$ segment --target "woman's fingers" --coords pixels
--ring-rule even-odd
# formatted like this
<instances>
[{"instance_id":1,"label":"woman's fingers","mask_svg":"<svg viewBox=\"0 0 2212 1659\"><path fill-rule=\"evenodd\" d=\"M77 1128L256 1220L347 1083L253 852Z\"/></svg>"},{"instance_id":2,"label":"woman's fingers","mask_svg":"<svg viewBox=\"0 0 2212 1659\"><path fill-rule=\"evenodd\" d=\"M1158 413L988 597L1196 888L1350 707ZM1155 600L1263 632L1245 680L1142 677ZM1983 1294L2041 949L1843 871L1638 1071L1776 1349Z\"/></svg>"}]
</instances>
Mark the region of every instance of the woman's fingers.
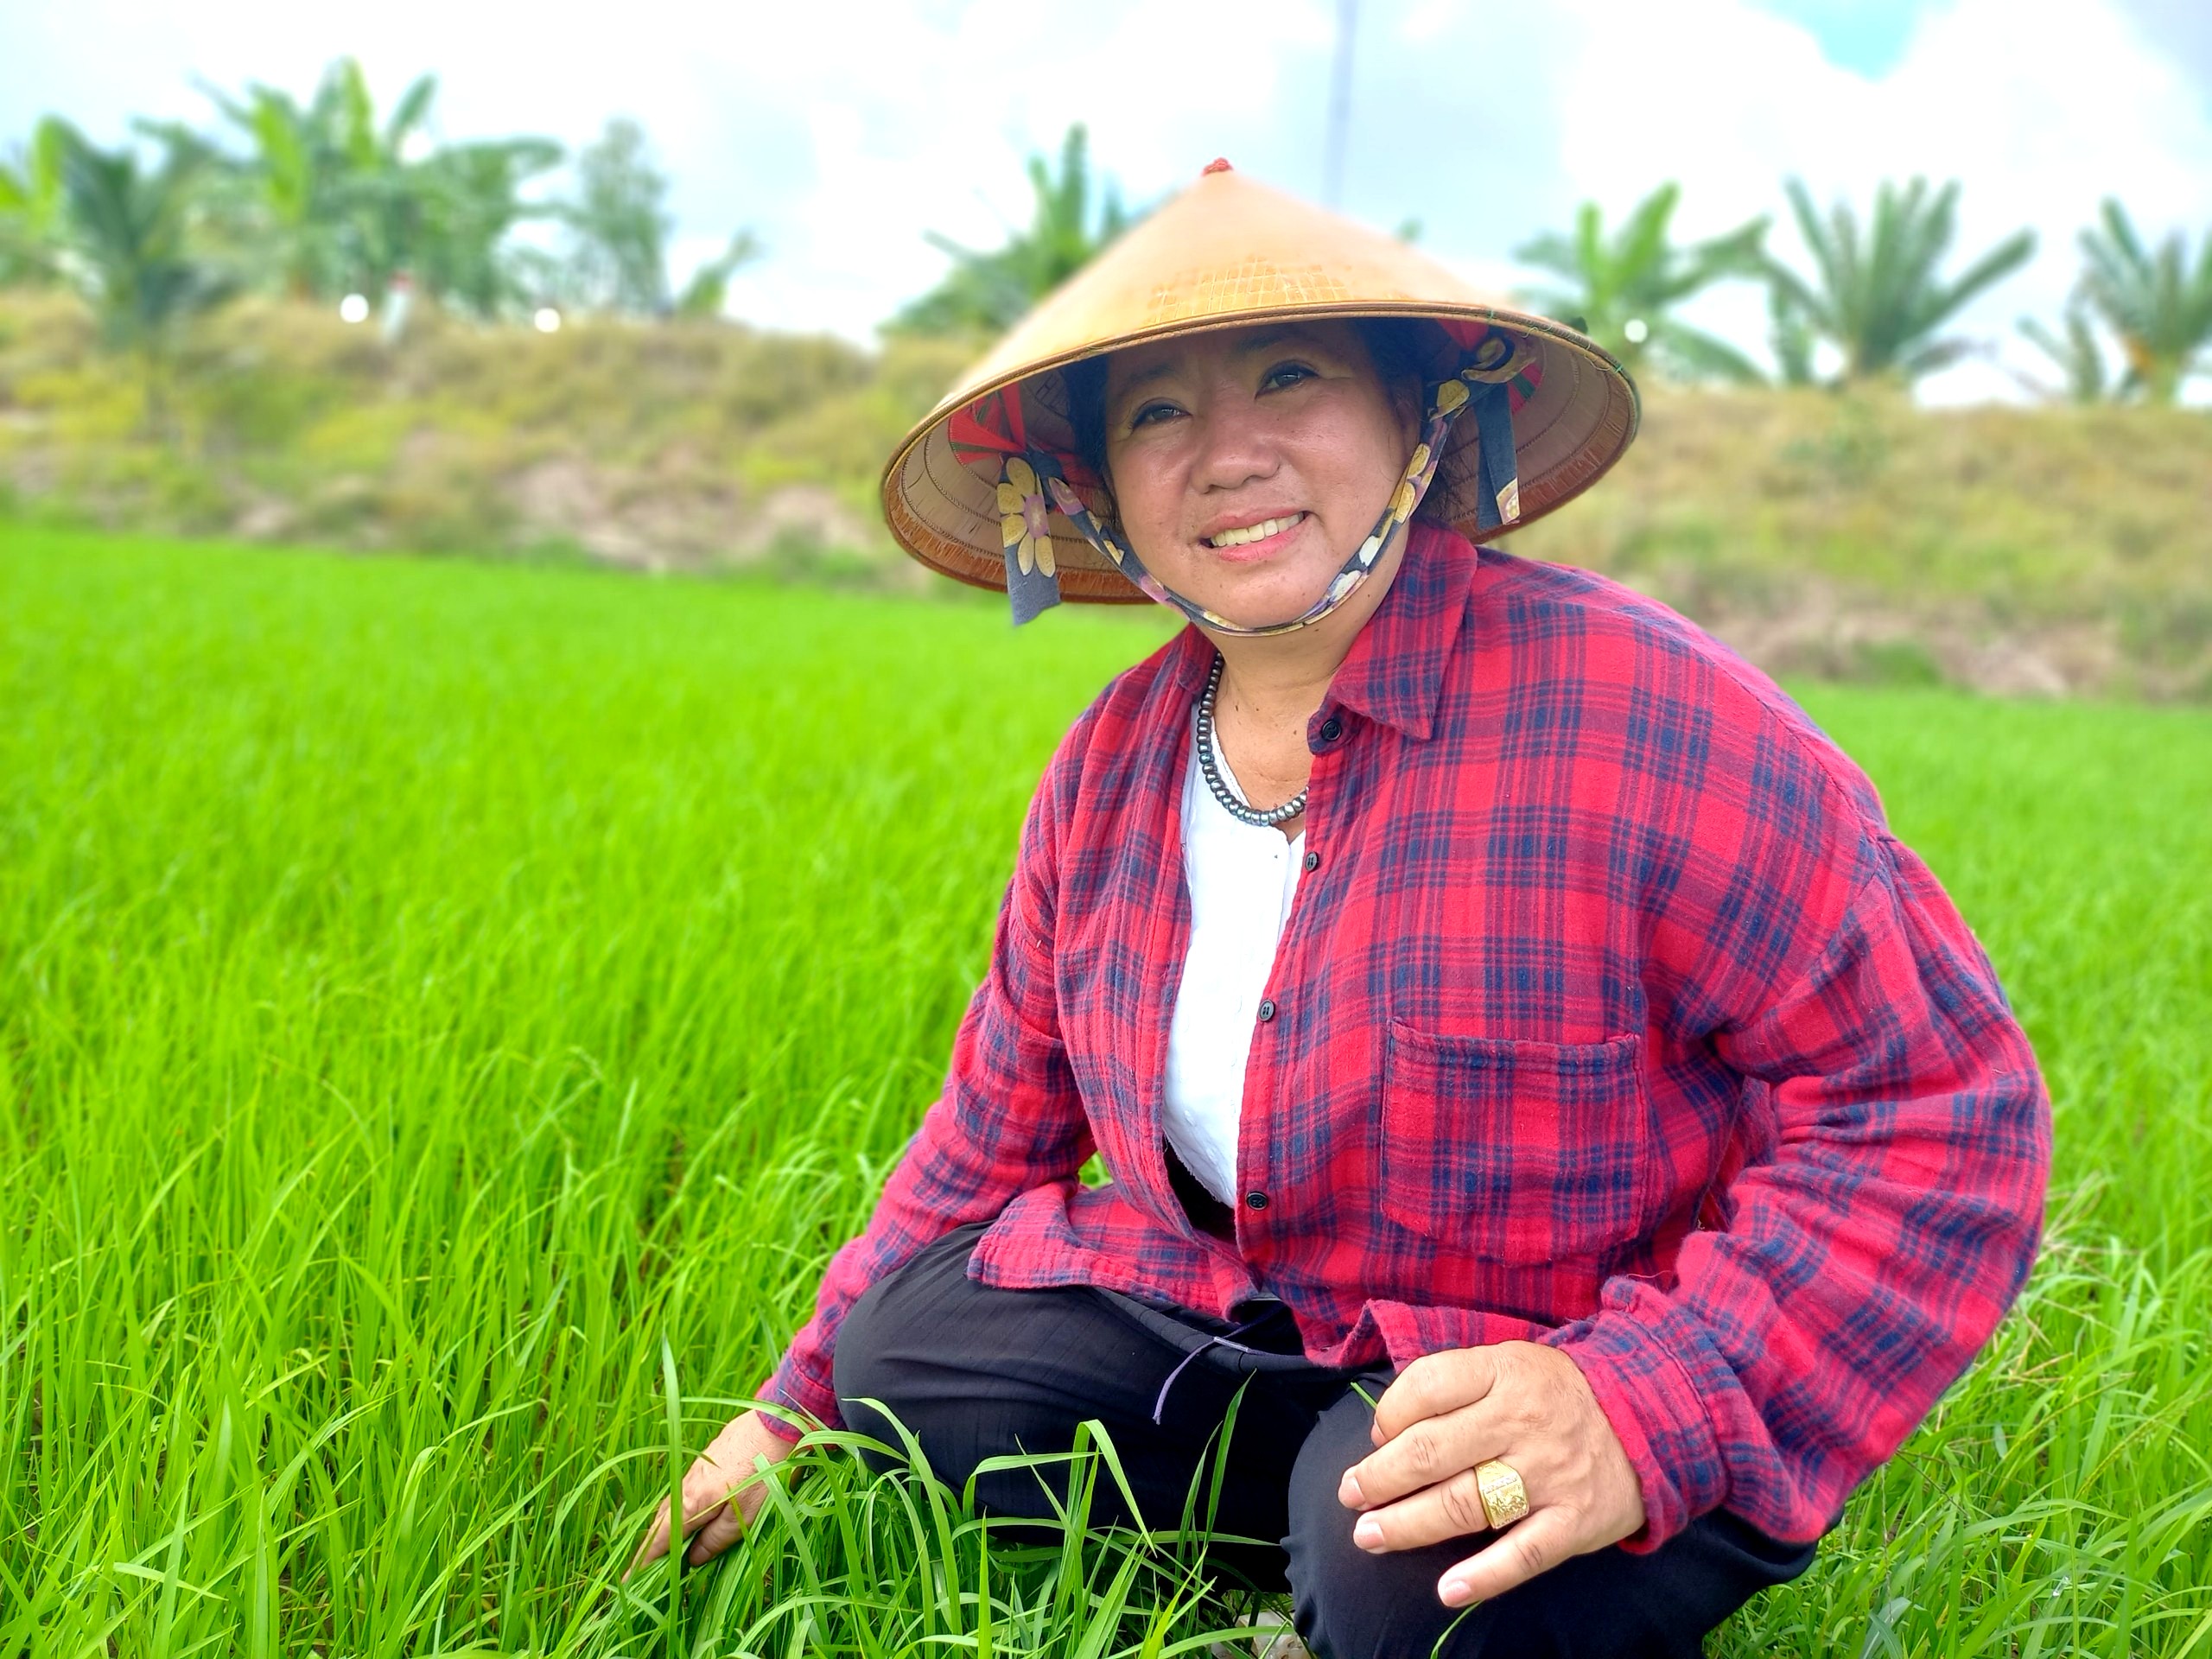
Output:
<instances>
[{"instance_id":1,"label":"woman's fingers","mask_svg":"<svg viewBox=\"0 0 2212 1659\"><path fill-rule=\"evenodd\" d=\"M1586 1517L1570 1506L1556 1504L1531 1513L1528 1517L1506 1528L1484 1548L1446 1570L1438 1583L1439 1599L1448 1606L1460 1606L1477 1600L1488 1600L1532 1579L1569 1557L1614 1540L1584 1536Z\"/></svg>"},{"instance_id":2,"label":"woman's fingers","mask_svg":"<svg viewBox=\"0 0 2212 1659\"><path fill-rule=\"evenodd\" d=\"M1363 1548L1376 1553L1421 1548L1490 1529L1490 1522L1481 1503L1476 1474L1471 1465L1402 1498L1358 1515L1353 1527L1353 1541ZM1522 1478L1531 1509L1554 1501L1560 1486L1554 1471L1554 1459L1540 1448L1497 1454Z\"/></svg>"},{"instance_id":3,"label":"woman's fingers","mask_svg":"<svg viewBox=\"0 0 2212 1659\"><path fill-rule=\"evenodd\" d=\"M1353 1541L1364 1550L1377 1553L1416 1548L1488 1529L1490 1522L1480 1503L1474 1475L1470 1469L1378 1510L1360 1516L1354 1527Z\"/></svg>"},{"instance_id":4,"label":"woman's fingers","mask_svg":"<svg viewBox=\"0 0 2212 1659\"><path fill-rule=\"evenodd\" d=\"M1447 1480L1486 1457L1498 1455L1497 1447L1521 1441L1526 1425L1504 1395L1493 1394L1474 1402L1414 1421L1346 1471L1340 1484L1338 1500L1351 1509L1374 1510Z\"/></svg>"},{"instance_id":5,"label":"woman's fingers","mask_svg":"<svg viewBox=\"0 0 2212 1659\"><path fill-rule=\"evenodd\" d=\"M681 1490L683 1516L681 1527L671 1529L667 1501L661 1503L644 1543L625 1574L625 1578L675 1548L675 1535L699 1533L687 1558L695 1566L727 1549L760 1508L766 1497L755 1465L779 1464L791 1453L792 1444L774 1433L756 1413L747 1411L731 1420L686 1471Z\"/></svg>"},{"instance_id":6,"label":"woman's fingers","mask_svg":"<svg viewBox=\"0 0 2212 1659\"><path fill-rule=\"evenodd\" d=\"M730 1547L742 1534L750 1518L742 1514L738 1503L734 1501L720 1507L696 1533L685 1557L688 1566L699 1567Z\"/></svg>"},{"instance_id":7,"label":"woman's fingers","mask_svg":"<svg viewBox=\"0 0 2212 1659\"><path fill-rule=\"evenodd\" d=\"M709 1452L700 1455L687 1471L682 1487L684 1511L683 1532L687 1535L717 1511L726 1510L730 1489L739 1478L726 1471ZM671 1548L669 1500L662 1499L645 1543L624 1577L658 1559Z\"/></svg>"},{"instance_id":8,"label":"woman's fingers","mask_svg":"<svg viewBox=\"0 0 2212 1659\"><path fill-rule=\"evenodd\" d=\"M1382 1446L1423 1420L1442 1416L1485 1399L1498 1387L1512 1360L1503 1351L1511 1344L1443 1351L1415 1358L1395 1376L1376 1403L1373 1427L1375 1443Z\"/></svg>"}]
</instances>

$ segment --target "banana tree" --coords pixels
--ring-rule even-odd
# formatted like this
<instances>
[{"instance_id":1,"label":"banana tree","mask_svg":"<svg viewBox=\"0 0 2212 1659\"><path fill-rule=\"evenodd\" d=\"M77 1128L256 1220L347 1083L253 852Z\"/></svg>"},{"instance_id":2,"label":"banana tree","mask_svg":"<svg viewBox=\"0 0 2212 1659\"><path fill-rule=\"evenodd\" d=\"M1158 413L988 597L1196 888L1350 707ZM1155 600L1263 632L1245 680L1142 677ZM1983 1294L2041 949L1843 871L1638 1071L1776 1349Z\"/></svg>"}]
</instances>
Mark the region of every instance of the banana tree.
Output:
<instances>
[{"instance_id":1,"label":"banana tree","mask_svg":"<svg viewBox=\"0 0 2212 1659\"><path fill-rule=\"evenodd\" d=\"M715 317L724 310L730 276L740 268L761 256L762 245L750 230L741 230L735 233L720 255L696 268L674 301L673 309L677 315L690 317Z\"/></svg>"},{"instance_id":2,"label":"banana tree","mask_svg":"<svg viewBox=\"0 0 2212 1659\"><path fill-rule=\"evenodd\" d=\"M1763 216L1718 237L1679 248L1669 241L1669 226L1680 198L1680 186L1669 181L1641 201L1614 236L1606 237L1598 204L1583 203L1572 236L1547 232L1515 251L1516 260L1567 279L1573 287L1541 287L1524 291L1521 297L1546 315L1574 322L1636 373L1652 367L1676 378L1756 383L1765 378L1757 365L1732 346L1673 316L1672 308L1706 288L1730 277L1755 277L1764 272L1763 242L1769 221Z\"/></svg>"},{"instance_id":3,"label":"banana tree","mask_svg":"<svg viewBox=\"0 0 2212 1659\"><path fill-rule=\"evenodd\" d=\"M416 79L381 124L359 60L346 56L329 64L310 99L302 103L282 89L254 82L238 98L203 83L203 89L248 146L243 159L226 158L219 194L255 266L269 273L272 284L298 297L330 298L356 289L377 296L408 260L408 250L393 245L391 201L405 193L405 175L429 149L427 125L437 85L434 75Z\"/></svg>"},{"instance_id":4,"label":"banana tree","mask_svg":"<svg viewBox=\"0 0 2212 1659\"><path fill-rule=\"evenodd\" d=\"M553 207L524 199L524 185L561 162L563 148L549 139L522 137L448 146L390 178L382 202L380 232L389 270L406 269L442 302L480 317L510 315L530 306L548 284L550 257L512 244L509 233L520 223L552 215Z\"/></svg>"},{"instance_id":5,"label":"banana tree","mask_svg":"<svg viewBox=\"0 0 2212 1659\"><path fill-rule=\"evenodd\" d=\"M2182 385L2200 366L2200 359L2212 346L2212 232L2192 264L2183 233L2177 230L2154 251L2147 250L2119 201L2107 197L2102 204L2102 228L2085 231L2080 239L2087 265L2078 289L2082 297L2118 339L2126 365L2120 390L2154 404L2170 405L2177 402Z\"/></svg>"},{"instance_id":6,"label":"banana tree","mask_svg":"<svg viewBox=\"0 0 2212 1659\"><path fill-rule=\"evenodd\" d=\"M1086 129L1077 123L1065 135L1057 176L1045 156L1032 156L1027 168L1033 202L1032 223L995 251L978 251L932 232L926 238L955 262L936 289L905 307L887 326L895 332L929 334L1002 332L1035 302L1084 265L1133 223L1110 185L1104 190L1094 226Z\"/></svg>"},{"instance_id":7,"label":"banana tree","mask_svg":"<svg viewBox=\"0 0 2212 1659\"><path fill-rule=\"evenodd\" d=\"M1947 280L1938 273L1954 242L1959 186L1955 180L1931 192L1925 179L1916 177L1901 189L1888 181L1879 185L1872 219L1864 228L1848 203L1837 202L1825 219L1817 213L1802 181L1790 178L1785 187L1793 213L1815 269L1809 279L1770 257L1765 271L1773 290L1777 344L1787 363L1791 345L1823 339L1840 353L1844 383L1885 378L1909 382L1955 362L1973 349L1972 342L1940 333L1967 302L2024 264L2035 250L2034 232L2021 229L1984 254L1956 278ZM1809 351L1800 359L1803 373L1810 375Z\"/></svg>"}]
</instances>

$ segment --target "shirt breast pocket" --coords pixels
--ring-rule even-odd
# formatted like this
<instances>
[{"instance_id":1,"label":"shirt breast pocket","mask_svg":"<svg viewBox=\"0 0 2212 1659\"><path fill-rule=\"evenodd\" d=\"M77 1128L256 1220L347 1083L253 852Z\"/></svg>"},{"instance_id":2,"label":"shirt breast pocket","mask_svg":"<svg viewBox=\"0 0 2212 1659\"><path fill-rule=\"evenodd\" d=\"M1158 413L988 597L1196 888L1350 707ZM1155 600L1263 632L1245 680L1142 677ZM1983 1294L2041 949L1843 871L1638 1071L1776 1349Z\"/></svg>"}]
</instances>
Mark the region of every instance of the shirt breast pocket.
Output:
<instances>
[{"instance_id":1,"label":"shirt breast pocket","mask_svg":"<svg viewBox=\"0 0 2212 1659\"><path fill-rule=\"evenodd\" d=\"M1642 1073L1643 1038L1630 1034L1592 1044L1566 1045L1433 1033L1391 1020L1382 1089L1380 1205L1386 1217L1452 1251L1526 1266L1605 1253L1631 1243L1644 1231L1663 1185L1653 1114Z\"/></svg>"}]
</instances>

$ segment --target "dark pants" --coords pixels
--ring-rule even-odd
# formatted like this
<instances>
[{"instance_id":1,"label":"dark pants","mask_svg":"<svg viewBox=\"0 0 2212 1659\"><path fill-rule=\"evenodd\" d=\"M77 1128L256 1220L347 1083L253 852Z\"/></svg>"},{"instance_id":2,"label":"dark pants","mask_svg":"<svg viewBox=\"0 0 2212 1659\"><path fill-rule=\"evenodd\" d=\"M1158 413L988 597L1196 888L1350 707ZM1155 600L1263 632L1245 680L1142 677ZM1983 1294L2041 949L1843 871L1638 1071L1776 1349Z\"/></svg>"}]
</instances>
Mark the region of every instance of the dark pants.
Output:
<instances>
[{"instance_id":1,"label":"dark pants","mask_svg":"<svg viewBox=\"0 0 2212 1659\"><path fill-rule=\"evenodd\" d=\"M1705 1634L1760 1590L1794 1579L1812 1562L1815 1546L1777 1541L1725 1510L1705 1516L1656 1552L1632 1556L1612 1546L1573 1558L1462 1618L1435 1595L1443 1571L1481 1548L1482 1537L1373 1555L1351 1542L1353 1516L1335 1496L1343 1471L1369 1453L1371 1410L1350 1385L1361 1374L1318 1368L1302 1358L1292 1316L1277 1303L1237 1308L1241 1350L1206 1341L1236 1328L1201 1313L1159 1311L1089 1287L999 1291L965 1276L980 1224L959 1229L870 1288L853 1306L835 1342L835 1386L849 1425L896 1446L899 1440L860 1399L881 1400L915 1435L934 1473L957 1491L987 1457L1068 1451L1077 1423L1096 1417L1109 1433L1147 1526L1173 1530L1238 1386L1245 1383L1212 1529L1280 1544L1218 1549L1209 1561L1263 1588L1291 1590L1298 1632L1319 1659L1423 1656L1457 1618L1446 1656L1699 1656ZM1065 1475L1064 1465L988 1472L976 1482L978 1505L998 1516L1050 1518L1039 1473ZM1093 1525L1128 1525L1135 1520L1103 1471L1092 1498ZM1363 1374L1371 1395L1390 1381L1388 1370Z\"/></svg>"}]
</instances>

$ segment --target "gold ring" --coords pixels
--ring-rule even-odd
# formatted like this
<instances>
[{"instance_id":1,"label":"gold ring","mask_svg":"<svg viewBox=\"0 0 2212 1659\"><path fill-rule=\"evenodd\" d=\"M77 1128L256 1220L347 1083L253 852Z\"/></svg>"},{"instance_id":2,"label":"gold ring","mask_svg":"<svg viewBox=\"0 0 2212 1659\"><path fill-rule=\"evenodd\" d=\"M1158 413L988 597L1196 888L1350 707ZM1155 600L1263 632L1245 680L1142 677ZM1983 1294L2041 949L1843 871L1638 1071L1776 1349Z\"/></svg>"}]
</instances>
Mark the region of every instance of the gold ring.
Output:
<instances>
[{"instance_id":1,"label":"gold ring","mask_svg":"<svg viewBox=\"0 0 2212 1659\"><path fill-rule=\"evenodd\" d=\"M1474 1470L1480 1504L1492 1529L1500 1529L1527 1516L1529 1507L1526 1489L1519 1474L1508 1465L1498 1459L1487 1459L1477 1465Z\"/></svg>"}]
</instances>

